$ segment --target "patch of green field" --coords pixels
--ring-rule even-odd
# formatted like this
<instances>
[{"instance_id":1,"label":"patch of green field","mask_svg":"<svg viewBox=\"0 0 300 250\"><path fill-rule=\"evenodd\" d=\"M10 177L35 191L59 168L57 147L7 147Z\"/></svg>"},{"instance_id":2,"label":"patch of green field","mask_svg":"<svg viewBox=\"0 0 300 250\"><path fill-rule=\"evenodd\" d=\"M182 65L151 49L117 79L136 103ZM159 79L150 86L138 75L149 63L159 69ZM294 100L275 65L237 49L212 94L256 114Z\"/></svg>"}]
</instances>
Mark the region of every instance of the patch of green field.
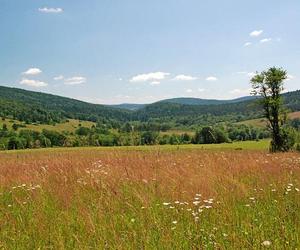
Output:
<instances>
[{"instance_id":1,"label":"patch of green field","mask_svg":"<svg viewBox=\"0 0 300 250\"><path fill-rule=\"evenodd\" d=\"M240 122L236 123L238 124L242 124L255 127L266 127L267 123L267 120L264 118L259 118L257 119L248 120ZM293 119L300 118L300 112L291 112L293 113L289 113L288 116L289 119Z\"/></svg>"},{"instance_id":2,"label":"patch of green field","mask_svg":"<svg viewBox=\"0 0 300 250\"><path fill-rule=\"evenodd\" d=\"M126 151L166 151L189 150L238 150L236 151L243 150L250 150L267 151L269 148L270 140L266 139L265 140L255 141L245 141L229 143L217 144L197 144L175 145L164 145L142 146L129 146L107 147L80 147L60 148L62 147L54 148L28 149L20 150L2 151L2 153L7 154L13 154L26 153L30 152L32 153L56 151L58 152L69 151L69 152L73 151L84 152L84 151L88 152L92 150L107 151L115 150Z\"/></svg>"},{"instance_id":3,"label":"patch of green field","mask_svg":"<svg viewBox=\"0 0 300 250\"><path fill-rule=\"evenodd\" d=\"M7 119L4 122L0 117L0 127L2 127L4 123L5 124L7 125L8 129L12 129L12 128L13 123L23 125L27 126L23 128L19 128L18 130L27 129L40 132L44 129L58 131L56 132L61 132L65 131L69 132L73 132L78 128L79 124L84 127L91 127L96 124L95 123L87 121L82 121L71 119L67 122L62 123L58 123L54 125L40 124L26 124L17 120Z\"/></svg>"}]
</instances>

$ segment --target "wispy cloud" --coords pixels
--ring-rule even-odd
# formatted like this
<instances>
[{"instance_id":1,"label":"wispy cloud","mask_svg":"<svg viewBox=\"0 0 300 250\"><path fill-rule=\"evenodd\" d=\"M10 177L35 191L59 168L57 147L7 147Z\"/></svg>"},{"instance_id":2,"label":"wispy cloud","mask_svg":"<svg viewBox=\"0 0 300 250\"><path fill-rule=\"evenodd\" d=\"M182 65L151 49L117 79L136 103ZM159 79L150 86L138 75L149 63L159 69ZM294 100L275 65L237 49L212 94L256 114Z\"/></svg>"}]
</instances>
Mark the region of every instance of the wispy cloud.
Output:
<instances>
[{"instance_id":1,"label":"wispy cloud","mask_svg":"<svg viewBox=\"0 0 300 250\"><path fill-rule=\"evenodd\" d=\"M135 76L130 79L130 82L137 82L158 81L164 80L166 77L170 75L170 73L162 72L152 72L154 73L140 74Z\"/></svg>"},{"instance_id":2,"label":"wispy cloud","mask_svg":"<svg viewBox=\"0 0 300 250\"><path fill-rule=\"evenodd\" d=\"M37 80L33 80L24 78L24 80L23 78L20 82L21 85L26 85L31 87L35 87L39 88L40 87L46 87L48 84L44 82Z\"/></svg>"},{"instance_id":3,"label":"wispy cloud","mask_svg":"<svg viewBox=\"0 0 300 250\"><path fill-rule=\"evenodd\" d=\"M204 92L205 90L206 89L200 88L198 88L198 92Z\"/></svg>"},{"instance_id":4,"label":"wispy cloud","mask_svg":"<svg viewBox=\"0 0 300 250\"><path fill-rule=\"evenodd\" d=\"M29 68L29 69L21 74L26 75L37 75L43 72L38 68Z\"/></svg>"},{"instance_id":5,"label":"wispy cloud","mask_svg":"<svg viewBox=\"0 0 300 250\"><path fill-rule=\"evenodd\" d=\"M265 39L261 39L260 42L261 43L267 43L273 40L271 39L273 38L263 38Z\"/></svg>"},{"instance_id":6,"label":"wispy cloud","mask_svg":"<svg viewBox=\"0 0 300 250\"><path fill-rule=\"evenodd\" d=\"M287 78L286 81L289 81L294 79L295 77L294 76L289 74L288 76L287 74Z\"/></svg>"},{"instance_id":7,"label":"wispy cloud","mask_svg":"<svg viewBox=\"0 0 300 250\"><path fill-rule=\"evenodd\" d=\"M252 43L250 42L246 42L244 45L244 47L248 47L252 45Z\"/></svg>"},{"instance_id":8,"label":"wispy cloud","mask_svg":"<svg viewBox=\"0 0 300 250\"><path fill-rule=\"evenodd\" d=\"M69 78L65 79L64 84L67 85L78 85L86 83L87 79L85 77L81 76L76 76Z\"/></svg>"},{"instance_id":9,"label":"wispy cloud","mask_svg":"<svg viewBox=\"0 0 300 250\"><path fill-rule=\"evenodd\" d=\"M62 75L60 75L53 78L55 81L63 80L64 78L64 76Z\"/></svg>"},{"instance_id":10,"label":"wispy cloud","mask_svg":"<svg viewBox=\"0 0 300 250\"><path fill-rule=\"evenodd\" d=\"M185 81L190 81L197 80L197 77L195 77L187 75L181 74L182 75L178 75L172 80Z\"/></svg>"},{"instance_id":11,"label":"wispy cloud","mask_svg":"<svg viewBox=\"0 0 300 250\"><path fill-rule=\"evenodd\" d=\"M256 37L260 36L263 32L263 30L256 30L252 31L249 35L252 37Z\"/></svg>"},{"instance_id":12,"label":"wispy cloud","mask_svg":"<svg viewBox=\"0 0 300 250\"><path fill-rule=\"evenodd\" d=\"M59 13L63 12L63 9L61 8L54 8L50 7L52 8L46 7L41 8L37 9L41 12L46 13Z\"/></svg>"},{"instance_id":13,"label":"wispy cloud","mask_svg":"<svg viewBox=\"0 0 300 250\"><path fill-rule=\"evenodd\" d=\"M214 76L210 76L206 78L206 81L217 81L218 79L218 78Z\"/></svg>"},{"instance_id":14,"label":"wispy cloud","mask_svg":"<svg viewBox=\"0 0 300 250\"><path fill-rule=\"evenodd\" d=\"M191 89L186 89L186 93L192 93L194 91Z\"/></svg>"}]
</instances>

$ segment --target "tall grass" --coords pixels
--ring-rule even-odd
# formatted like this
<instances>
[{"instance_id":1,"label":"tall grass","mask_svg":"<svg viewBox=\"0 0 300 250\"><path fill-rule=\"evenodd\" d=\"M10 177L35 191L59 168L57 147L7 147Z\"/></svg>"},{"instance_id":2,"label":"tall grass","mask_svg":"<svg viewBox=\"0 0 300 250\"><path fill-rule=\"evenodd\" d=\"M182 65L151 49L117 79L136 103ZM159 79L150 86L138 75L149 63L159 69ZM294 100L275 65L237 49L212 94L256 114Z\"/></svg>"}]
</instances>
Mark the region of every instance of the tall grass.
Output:
<instances>
[{"instance_id":1,"label":"tall grass","mask_svg":"<svg viewBox=\"0 0 300 250\"><path fill-rule=\"evenodd\" d=\"M107 150L86 149L82 150L50 150L9 153L0 153L0 246L5 249L265 249L295 249L300 247L300 155L295 153L269 155L267 152L251 151L208 151L196 149L184 150L161 150L156 148L146 151L113 149Z\"/></svg>"}]
</instances>

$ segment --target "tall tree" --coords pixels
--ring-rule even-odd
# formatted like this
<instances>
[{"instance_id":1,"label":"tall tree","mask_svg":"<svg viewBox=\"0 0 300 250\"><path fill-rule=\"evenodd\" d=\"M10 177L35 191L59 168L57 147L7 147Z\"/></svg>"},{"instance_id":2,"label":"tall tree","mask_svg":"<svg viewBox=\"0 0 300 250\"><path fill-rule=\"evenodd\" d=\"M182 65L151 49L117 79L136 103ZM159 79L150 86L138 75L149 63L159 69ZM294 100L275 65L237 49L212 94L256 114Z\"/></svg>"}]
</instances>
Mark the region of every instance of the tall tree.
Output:
<instances>
[{"instance_id":1,"label":"tall tree","mask_svg":"<svg viewBox=\"0 0 300 250\"><path fill-rule=\"evenodd\" d=\"M288 140L288 136L287 131L284 130L284 126L286 122L286 113L284 109L281 94L284 88L283 89L284 82L287 78L287 72L281 68L272 67L266 71L261 72L256 74L251 80L254 95L261 95L262 97L261 102L263 106L265 112L265 116L268 120L272 135L272 140L270 149L272 152L281 151L288 151L290 148L290 144Z\"/></svg>"}]
</instances>

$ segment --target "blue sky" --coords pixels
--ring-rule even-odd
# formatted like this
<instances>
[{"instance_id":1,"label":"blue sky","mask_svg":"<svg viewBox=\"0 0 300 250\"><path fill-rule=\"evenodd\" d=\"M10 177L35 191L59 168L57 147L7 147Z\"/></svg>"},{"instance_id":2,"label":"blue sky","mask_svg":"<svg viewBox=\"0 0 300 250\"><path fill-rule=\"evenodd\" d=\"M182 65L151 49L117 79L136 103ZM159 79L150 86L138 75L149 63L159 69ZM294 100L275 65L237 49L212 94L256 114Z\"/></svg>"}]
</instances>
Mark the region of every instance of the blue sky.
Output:
<instances>
[{"instance_id":1,"label":"blue sky","mask_svg":"<svg viewBox=\"0 0 300 250\"><path fill-rule=\"evenodd\" d=\"M226 99L249 95L249 80L254 71L260 71L272 66L281 66L289 72L289 79L286 83L286 90L299 89L300 47L300 0L255 0L247 1L229 0L225 1L219 0L200 1L196 0L91 0L87 1L77 0L44 1L40 0L0 0L0 85L9 86L57 94L96 103L147 103L166 98L187 96L192 97Z\"/></svg>"}]
</instances>

